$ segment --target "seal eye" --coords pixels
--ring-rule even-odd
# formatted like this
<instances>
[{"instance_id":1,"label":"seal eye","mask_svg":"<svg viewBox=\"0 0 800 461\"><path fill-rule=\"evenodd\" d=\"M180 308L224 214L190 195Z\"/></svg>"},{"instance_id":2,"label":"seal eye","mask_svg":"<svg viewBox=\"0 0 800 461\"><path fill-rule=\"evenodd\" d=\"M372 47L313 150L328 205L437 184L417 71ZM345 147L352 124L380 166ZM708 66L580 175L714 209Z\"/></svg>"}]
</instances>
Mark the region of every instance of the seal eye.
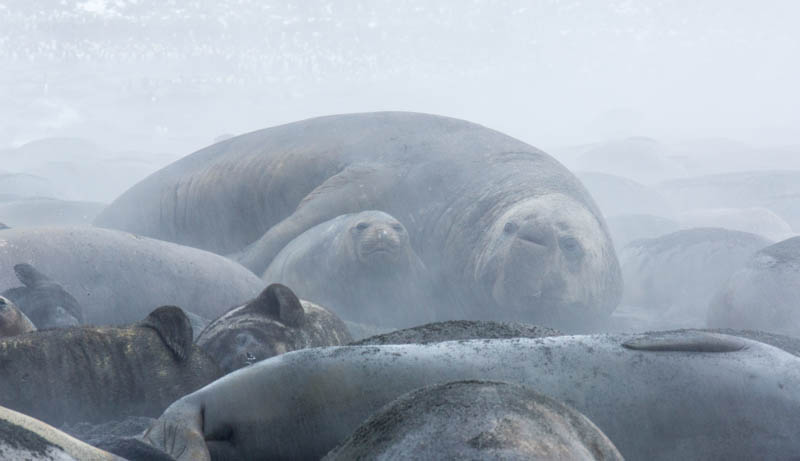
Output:
<instances>
[{"instance_id":1,"label":"seal eye","mask_svg":"<svg viewBox=\"0 0 800 461\"><path fill-rule=\"evenodd\" d=\"M362 231L369 227L368 223L364 222L359 222L356 227L356 229Z\"/></svg>"},{"instance_id":2,"label":"seal eye","mask_svg":"<svg viewBox=\"0 0 800 461\"><path fill-rule=\"evenodd\" d=\"M503 230L505 233L510 234L516 232L519 226L515 223L510 221L505 224Z\"/></svg>"},{"instance_id":3,"label":"seal eye","mask_svg":"<svg viewBox=\"0 0 800 461\"><path fill-rule=\"evenodd\" d=\"M402 232L403 228L399 223L398 223L391 225L392 229L393 229L398 232Z\"/></svg>"},{"instance_id":4,"label":"seal eye","mask_svg":"<svg viewBox=\"0 0 800 461\"><path fill-rule=\"evenodd\" d=\"M571 257L579 257L583 254L583 250L578 240L573 237L562 237L559 241L559 245L566 254Z\"/></svg>"}]
</instances>

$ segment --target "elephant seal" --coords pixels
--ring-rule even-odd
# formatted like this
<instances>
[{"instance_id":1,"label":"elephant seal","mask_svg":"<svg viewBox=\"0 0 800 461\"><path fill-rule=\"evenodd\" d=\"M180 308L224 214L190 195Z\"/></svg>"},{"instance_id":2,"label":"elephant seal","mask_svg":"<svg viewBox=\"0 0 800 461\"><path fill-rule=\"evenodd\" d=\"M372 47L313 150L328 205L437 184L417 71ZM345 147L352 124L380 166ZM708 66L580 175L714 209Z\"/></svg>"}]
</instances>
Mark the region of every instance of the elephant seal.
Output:
<instances>
[{"instance_id":1,"label":"elephant seal","mask_svg":"<svg viewBox=\"0 0 800 461\"><path fill-rule=\"evenodd\" d=\"M311 228L287 244L276 256L262 275L262 279L271 283L276 282L291 286L300 298L325 306L343 319L360 323L379 326L402 327L434 321L434 312L430 311L432 301L429 275L423 263L411 248L407 231L403 225L392 216L380 211L370 210L340 216Z\"/></svg>"},{"instance_id":2,"label":"elephant seal","mask_svg":"<svg viewBox=\"0 0 800 461\"><path fill-rule=\"evenodd\" d=\"M12 288L4 291L3 295L14 301L39 329L75 326L83 324L83 308L78 301L57 282L44 275L29 264L22 263L14 265L14 272L19 280L25 286Z\"/></svg>"},{"instance_id":3,"label":"elephant seal","mask_svg":"<svg viewBox=\"0 0 800 461\"><path fill-rule=\"evenodd\" d=\"M0 296L0 337L8 337L37 330L36 328L27 316L11 301L7 298Z\"/></svg>"},{"instance_id":4,"label":"elephant seal","mask_svg":"<svg viewBox=\"0 0 800 461\"><path fill-rule=\"evenodd\" d=\"M0 287L18 286L17 275L11 266L20 263L27 263L56 281L83 306L83 323L97 325L123 325L139 321L159 305L179 305L205 318L216 318L231 306L238 305L258 294L263 287L263 282L244 267L219 255L196 249L112 230L88 227L40 227L3 230L0 236Z\"/></svg>"},{"instance_id":5,"label":"elephant seal","mask_svg":"<svg viewBox=\"0 0 800 461\"><path fill-rule=\"evenodd\" d=\"M340 443L368 417L402 394L427 385L462 380L487 380L517 383L567 404L589 418L628 459L788 459L800 452L800 440L796 436L800 421L800 358L771 346L739 337L692 331L630 335L598 335L459 341L422 345L350 346L307 349L280 355L236 371L173 403L142 437L180 460L289 458L304 459L319 458Z\"/></svg>"},{"instance_id":6,"label":"elephant seal","mask_svg":"<svg viewBox=\"0 0 800 461\"><path fill-rule=\"evenodd\" d=\"M205 385L221 376L218 366L192 342L192 330L188 319L179 307L165 306L153 310L142 322L126 327L77 327L44 330L0 339L0 404L55 425L78 421L97 422L129 415L156 416L174 400Z\"/></svg>"},{"instance_id":7,"label":"elephant seal","mask_svg":"<svg viewBox=\"0 0 800 461\"><path fill-rule=\"evenodd\" d=\"M377 335L359 340L349 345L376 345L399 344L426 344L445 341L456 340L483 339L500 339L521 337L532 338L561 335L563 333L550 328L520 323L481 321L453 320L454 321L436 322Z\"/></svg>"},{"instance_id":8,"label":"elephant seal","mask_svg":"<svg viewBox=\"0 0 800 461\"><path fill-rule=\"evenodd\" d=\"M716 291L738 267L742 266L753 254L772 243L763 237L753 234L719 228L698 228L679 231L651 239L636 240L622 249L619 256L625 281L625 288L622 304L626 306L634 306L648 313L654 323L650 325L656 329L675 328L697 328L706 326L705 320L709 302Z\"/></svg>"},{"instance_id":9,"label":"elephant seal","mask_svg":"<svg viewBox=\"0 0 800 461\"><path fill-rule=\"evenodd\" d=\"M286 286L279 284L270 284L259 296L242 306L234 308L209 324L197 337L196 344L215 360L225 374L272 356L303 348L314 347L344 345L352 340L345 324L334 314L322 307L307 301L302 301Z\"/></svg>"},{"instance_id":10,"label":"elephant seal","mask_svg":"<svg viewBox=\"0 0 800 461\"><path fill-rule=\"evenodd\" d=\"M89 226L107 204L95 202L72 201L43 197L32 197L0 203L0 217L15 227L56 226Z\"/></svg>"},{"instance_id":11,"label":"elephant seal","mask_svg":"<svg viewBox=\"0 0 800 461\"><path fill-rule=\"evenodd\" d=\"M581 460L609 460L622 461L622 457L613 444L588 418L566 405L532 390L510 383L478 381L460 381L426 387L402 395L365 421L352 435L324 457L323 461L365 460L369 459L512 460L564 461Z\"/></svg>"},{"instance_id":12,"label":"elephant seal","mask_svg":"<svg viewBox=\"0 0 800 461\"><path fill-rule=\"evenodd\" d=\"M31 417L0 406L0 458L9 461L21 460L32 461L124 461L124 459L89 445L43 422Z\"/></svg>"},{"instance_id":13,"label":"elephant seal","mask_svg":"<svg viewBox=\"0 0 800 461\"><path fill-rule=\"evenodd\" d=\"M800 237L794 237L766 247L756 253L747 261L721 285L710 301L707 322L709 327L732 328L750 328L800 337L800 308L797 303L800 296Z\"/></svg>"},{"instance_id":14,"label":"elephant seal","mask_svg":"<svg viewBox=\"0 0 800 461\"><path fill-rule=\"evenodd\" d=\"M320 117L237 136L189 155L146 178L119 197L96 218L95 224L202 248L222 254L236 254L241 263L259 275L289 242L314 226L344 214L376 209L392 215L407 228L412 247L432 273L435 285L446 295L452 318L529 321L536 324L584 326L596 317L605 318L617 306L623 288L618 263L603 217L586 189L570 171L539 149L493 130L462 120L419 113L383 112Z\"/></svg>"}]
</instances>

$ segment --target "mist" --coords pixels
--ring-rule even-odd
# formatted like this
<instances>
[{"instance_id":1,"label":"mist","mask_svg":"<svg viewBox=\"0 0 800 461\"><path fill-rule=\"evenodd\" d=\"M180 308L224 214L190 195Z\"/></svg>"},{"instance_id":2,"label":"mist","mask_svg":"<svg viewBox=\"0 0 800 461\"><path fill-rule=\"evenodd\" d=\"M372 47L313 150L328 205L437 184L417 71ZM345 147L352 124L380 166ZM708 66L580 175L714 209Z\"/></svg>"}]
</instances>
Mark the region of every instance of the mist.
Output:
<instances>
[{"instance_id":1,"label":"mist","mask_svg":"<svg viewBox=\"0 0 800 461\"><path fill-rule=\"evenodd\" d=\"M0 0L0 453L12 459L110 459L108 451L128 459L349 459L360 457L518 459L786 459L800 452L800 135L800 1L345 0L271 1L243 0Z\"/></svg>"}]
</instances>

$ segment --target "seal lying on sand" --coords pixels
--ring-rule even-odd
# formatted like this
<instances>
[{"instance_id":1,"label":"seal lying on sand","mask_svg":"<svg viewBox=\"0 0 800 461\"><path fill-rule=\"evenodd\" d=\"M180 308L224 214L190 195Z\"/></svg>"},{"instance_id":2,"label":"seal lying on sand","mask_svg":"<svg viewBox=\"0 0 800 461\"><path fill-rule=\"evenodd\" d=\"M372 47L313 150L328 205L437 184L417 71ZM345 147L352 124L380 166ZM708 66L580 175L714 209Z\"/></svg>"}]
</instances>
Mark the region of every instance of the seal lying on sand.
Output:
<instances>
[{"instance_id":1,"label":"seal lying on sand","mask_svg":"<svg viewBox=\"0 0 800 461\"><path fill-rule=\"evenodd\" d=\"M427 385L460 380L496 380L520 384L571 406L589 418L628 459L788 459L800 452L800 440L795 436L800 423L800 358L772 346L733 336L691 331L634 335L561 336L531 339L452 341L426 345L357 346L307 349L277 356L231 374L173 403L144 436L146 440L183 460L218 459L319 458L341 442L368 417L402 394Z\"/></svg>"},{"instance_id":2,"label":"seal lying on sand","mask_svg":"<svg viewBox=\"0 0 800 461\"><path fill-rule=\"evenodd\" d=\"M309 229L284 247L273 260L262 276L265 281L282 283L292 287L299 297L324 306L346 320L373 325L398 327L427 323L435 318L431 309L433 303L429 273L411 247L408 234L404 226L393 217L383 212L371 210L358 213L343 215Z\"/></svg>"},{"instance_id":3,"label":"seal lying on sand","mask_svg":"<svg viewBox=\"0 0 800 461\"><path fill-rule=\"evenodd\" d=\"M0 295L0 337L8 337L37 330L36 328L27 316L10 300Z\"/></svg>"},{"instance_id":4,"label":"seal lying on sand","mask_svg":"<svg viewBox=\"0 0 800 461\"><path fill-rule=\"evenodd\" d=\"M218 378L221 374L216 364L192 343L191 325L182 311L175 306L164 306L156 309L140 323L125 327L81 327L50 329L0 339L0 404L55 425L77 421L98 422L130 415L155 416L174 400Z\"/></svg>"},{"instance_id":5,"label":"seal lying on sand","mask_svg":"<svg viewBox=\"0 0 800 461\"><path fill-rule=\"evenodd\" d=\"M222 370L226 374L248 365L276 355L303 348L342 345L349 343L351 338L346 326L336 315L321 307L307 301L302 301L286 286L279 284L271 284L256 298L244 305L234 308L209 324L197 337L196 344L215 360Z\"/></svg>"},{"instance_id":6,"label":"seal lying on sand","mask_svg":"<svg viewBox=\"0 0 800 461\"><path fill-rule=\"evenodd\" d=\"M477 381L463 381L430 386L407 393L393 401L367 420L345 441L325 457L323 461L346 461L360 459L440 459L563 461L586 460L622 461L622 457L608 438L585 416L563 404L529 389L508 383Z\"/></svg>"},{"instance_id":7,"label":"seal lying on sand","mask_svg":"<svg viewBox=\"0 0 800 461\"><path fill-rule=\"evenodd\" d=\"M44 275L29 264L22 263L14 265L14 272L19 280L25 286L8 289L3 294L16 303L39 329L74 326L78 326L83 323L83 308L78 301L57 282Z\"/></svg>"},{"instance_id":8,"label":"seal lying on sand","mask_svg":"<svg viewBox=\"0 0 800 461\"><path fill-rule=\"evenodd\" d=\"M187 156L150 176L119 197L96 218L95 225L116 228L226 254L237 253L244 265L260 275L289 242L314 226L344 214L376 209L392 215L408 229L412 247L434 276L434 284L450 298L451 318L512 319L560 327L565 324L583 327L597 317L605 318L616 306L623 290L619 266L602 216L589 194L573 174L543 151L501 133L463 120L416 113L384 112L321 117L262 130L229 139Z\"/></svg>"}]
</instances>

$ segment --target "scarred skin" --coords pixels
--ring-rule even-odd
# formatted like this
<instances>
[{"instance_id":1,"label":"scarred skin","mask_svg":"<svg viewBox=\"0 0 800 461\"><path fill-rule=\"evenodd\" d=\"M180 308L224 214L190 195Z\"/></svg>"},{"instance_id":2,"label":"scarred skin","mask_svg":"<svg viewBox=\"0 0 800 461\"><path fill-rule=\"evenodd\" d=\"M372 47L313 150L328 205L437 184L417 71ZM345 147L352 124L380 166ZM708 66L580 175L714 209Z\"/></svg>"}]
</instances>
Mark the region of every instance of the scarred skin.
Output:
<instances>
[{"instance_id":1,"label":"scarred skin","mask_svg":"<svg viewBox=\"0 0 800 461\"><path fill-rule=\"evenodd\" d=\"M100 214L94 223L198 247L222 254L235 254L241 263L259 275L291 240L318 224L344 214L375 209L392 215L407 228L412 248L430 270L443 298L436 300L452 310L450 318L525 320L541 324L583 326L607 315L618 305L622 287L619 266L602 216L590 196L574 175L544 152L504 134L461 120L417 113L383 112L322 117L262 130L225 140L188 156L155 173L126 192Z\"/></svg>"},{"instance_id":2,"label":"scarred skin","mask_svg":"<svg viewBox=\"0 0 800 461\"><path fill-rule=\"evenodd\" d=\"M233 373L173 403L143 437L153 445L166 450L179 460L236 459L318 459L343 440L370 415L403 393L428 385L459 380L494 380L522 384L570 406L588 417L615 445L626 459L790 459L800 450L797 429L800 425L800 358L765 344L733 336L693 331L680 331L637 335L564 336L530 339L452 341L426 345L356 346L308 349L277 356Z\"/></svg>"}]
</instances>

